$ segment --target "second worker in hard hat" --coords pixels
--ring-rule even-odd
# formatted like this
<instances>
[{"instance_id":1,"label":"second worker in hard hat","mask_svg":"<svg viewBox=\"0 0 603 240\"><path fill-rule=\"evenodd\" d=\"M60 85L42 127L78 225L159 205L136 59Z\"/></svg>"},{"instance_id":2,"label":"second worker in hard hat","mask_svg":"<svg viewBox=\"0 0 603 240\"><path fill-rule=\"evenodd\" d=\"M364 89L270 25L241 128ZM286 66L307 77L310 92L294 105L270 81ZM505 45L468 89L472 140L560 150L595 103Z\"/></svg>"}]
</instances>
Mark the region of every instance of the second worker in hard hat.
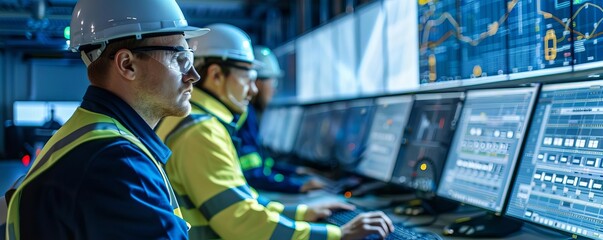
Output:
<instances>
[{"instance_id":1,"label":"second worker in hard hat","mask_svg":"<svg viewBox=\"0 0 603 240\"><path fill-rule=\"evenodd\" d=\"M314 206L301 205L286 207L279 203L268 201L259 197L248 185L244 177L238 160L236 131L239 116L245 112L252 97L257 90L254 82L257 76L254 67L255 60L250 39L243 31L233 26L224 24L216 24L208 26L211 30L205 37L192 39L189 43L195 51L195 66L201 76L191 99L192 109L191 115L183 119L173 118L166 118L156 130L173 152L166 169L182 208L183 216L192 226L188 236L192 239L351 239L357 239L372 233L384 236L393 230L392 222L381 211L362 214L341 228L333 225L308 223L329 215L332 209L343 208L351 210L352 206L341 203L332 203Z\"/></svg>"},{"instance_id":2,"label":"second worker in hard hat","mask_svg":"<svg viewBox=\"0 0 603 240\"><path fill-rule=\"evenodd\" d=\"M313 178L307 179L296 177L297 174L303 172L303 168L284 164L275 165L274 161L260 144L258 125L262 114L274 95L275 89L282 72L276 57L270 49L264 46L254 46L254 55L256 60L260 63L257 69L257 80L254 82L258 90L257 95L253 97L251 104L243 117L244 123L236 134L241 140L241 145L239 153L240 162L245 177L250 186L260 190L272 191L290 193L303 193L315 189L323 188L323 183Z\"/></svg>"}]
</instances>

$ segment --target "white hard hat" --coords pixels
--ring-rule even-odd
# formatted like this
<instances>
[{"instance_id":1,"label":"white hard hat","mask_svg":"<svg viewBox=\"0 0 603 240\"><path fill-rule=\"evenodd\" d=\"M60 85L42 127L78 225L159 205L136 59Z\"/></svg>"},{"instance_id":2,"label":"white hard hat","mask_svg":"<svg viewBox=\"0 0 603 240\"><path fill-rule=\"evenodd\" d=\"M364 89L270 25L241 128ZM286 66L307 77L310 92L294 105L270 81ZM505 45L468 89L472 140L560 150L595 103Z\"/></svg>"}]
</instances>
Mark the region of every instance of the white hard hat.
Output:
<instances>
[{"instance_id":1,"label":"white hard hat","mask_svg":"<svg viewBox=\"0 0 603 240\"><path fill-rule=\"evenodd\" d=\"M261 64L257 69L258 74L257 77L259 79L276 78L281 77L283 73L280 67L277 59L273 52L267 47L263 46L254 46L254 53L256 61L260 62Z\"/></svg>"},{"instance_id":2,"label":"white hard hat","mask_svg":"<svg viewBox=\"0 0 603 240\"><path fill-rule=\"evenodd\" d=\"M70 26L70 45L69 49L75 52L80 51L81 46L101 44L101 49L89 60L94 61L100 54L104 50L104 46L111 40L127 37L135 37L139 39L143 37L142 35L148 34L175 33L180 32L184 33L185 38L190 38L200 36L208 32L208 29L193 27L189 26L180 8L175 0L79 0L74 8L72 15Z\"/></svg>"},{"instance_id":3,"label":"white hard hat","mask_svg":"<svg viewBox=\"0 0 603 240\"><path fill-rule=\"evenodd\" d=\"M193 38L189 40L189 45L194 51L194 56L203 58L208 57L215 57L220 58L223 60L230 60L254 63L254 56L250 37L242 30L234 26L227 24L214 24L207 26L211 31L207 34L205 36Z\"/></svg>"}]
</instances>

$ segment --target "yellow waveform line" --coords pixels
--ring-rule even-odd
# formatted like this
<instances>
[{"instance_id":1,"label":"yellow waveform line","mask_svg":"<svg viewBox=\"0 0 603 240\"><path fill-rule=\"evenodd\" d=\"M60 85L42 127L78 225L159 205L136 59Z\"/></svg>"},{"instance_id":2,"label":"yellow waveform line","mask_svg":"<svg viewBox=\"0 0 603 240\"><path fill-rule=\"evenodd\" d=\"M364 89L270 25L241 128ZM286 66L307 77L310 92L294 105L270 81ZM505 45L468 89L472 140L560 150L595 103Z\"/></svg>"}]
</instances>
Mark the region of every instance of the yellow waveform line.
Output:
<instances>
[{"instance_id":1,"label":"yellow waveform line","mask_svg":"<svg viewBox=\"0 0 603 240\"><path fill-rule=\"evenodd\" d=\"M595 4L590 3L586 3L576 10L570 19L565 23L557 17L552 14L548 12L542 11L541 6L541 0L537 0L537 13L541 15L545 18L551 18L563 25L565 30L570 31L576 34L581 37L588 39L598 36L600 36L603 32L596 33L598 27L603 20L603 18L598 21L595 27L588 36L585 34L575 30L570 30L570 24L575 21L579 13L589 6L591 6L597 9L603 13L603 8ZM558 38L557 42L563 41L565 39L565 35L560 41Z\"/></svg>"},{"instance_id":2,"label":"yellow waveform line","mask_svg":"<svg viewBox=\"0 0 603 240\"><path fill-rule=\"evenodd\" d=\"M472 46L476 46L488 37L493 35L497 32L495 30L507 20L510 14L517 4L519 0L513 0L508 5L507 12L496 22L490 25L489 28L495 28L479 34L478 39L473 39L460 33L460 25L449 12L445 12L436 20L430 20L426 22L423 33L421 48L423 50L428 47L431 48L438 46L450 37L454 35L461 41L469 44ZM603 18L599 19L592 31L587 35L579 31L570 28L570 24L575 21L578 15L587 7L593 7L603 13L603 7L592 3L586 3L576 10L570 19L565 23L559 18L551 13L543 11L541 7L541 0L537 0L537 13L547 19L552 19L564 26L564 30L572 32L581 38L590 39L603 35L603 32L596 32L603 21ZM427 41L431 29L444 23L447 19L455 29L455 33L450 31L437 40L432 42ZM432 16L435 12L435 7L432 5L426 15L423 15L428 18ZM562 37L556 40L558 43L563 41L567 38L565 34Z\"/></svg>"},{"instance_id":3,"label":"yellow waveform line","mask_svg":"<svg viewBox=\"0 0 603 240\"><path fill-rule=\"evenodd\" d=\"M497 21L489 25L487 31L480 33L478 38L474 39L468 36L463 35L460 31L460 25L449 12L443 12L437 20L430 20L426 22L423 32L423 40L420 48L424 51L428 47L433 47L437 46L448 39L449 37L454 35L461 41L469 44L472 46L476 46L489 36L492 36L498 32L498 28L508 19L508 17L519 1L520 0L514 0L508 3L506 13ZM430 33L431 28L442 24L447 21L454 27L456 31L450 34L452 30L448 32L439 39L433 42L427 41ZM435 8L432 4L428 13L430 13L428 17L429 17L435 12Z\"/></svg>"}]
</instances>

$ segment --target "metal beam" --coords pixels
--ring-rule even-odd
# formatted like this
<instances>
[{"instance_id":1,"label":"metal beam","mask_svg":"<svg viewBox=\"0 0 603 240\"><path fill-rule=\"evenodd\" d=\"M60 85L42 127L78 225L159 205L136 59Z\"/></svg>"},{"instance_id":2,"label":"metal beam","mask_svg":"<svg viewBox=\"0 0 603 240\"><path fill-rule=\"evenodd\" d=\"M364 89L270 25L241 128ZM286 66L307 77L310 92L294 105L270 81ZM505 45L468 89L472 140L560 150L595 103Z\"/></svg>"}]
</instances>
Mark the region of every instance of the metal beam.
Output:
<instances>
[{"instance_id":1,"label":"metal beam","mask_svg":"<svg viewBox=\"0 0 603 240\"><path fill-rule=\"evenodd\" d=\"M0 10L0 20L5 19L10 20L15 19L19 20L26 19L32 19L33 17L32 12L30 11L10 11ZM70 21L71 19L71 15L46 15L45 18L47 18L51 20L65 20Z\"/></svg>"}]
</instances>

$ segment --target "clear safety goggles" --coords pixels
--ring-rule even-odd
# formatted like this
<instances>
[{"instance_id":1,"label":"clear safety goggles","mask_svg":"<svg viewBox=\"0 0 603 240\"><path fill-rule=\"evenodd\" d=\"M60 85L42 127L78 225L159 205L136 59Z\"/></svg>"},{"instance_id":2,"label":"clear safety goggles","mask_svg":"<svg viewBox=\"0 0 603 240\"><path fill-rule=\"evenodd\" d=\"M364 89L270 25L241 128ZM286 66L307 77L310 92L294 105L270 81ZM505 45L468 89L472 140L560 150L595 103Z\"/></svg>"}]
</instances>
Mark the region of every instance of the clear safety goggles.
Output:
<instances>
[{"instance_id":1,"label":"clear safety goggles","mask_svg":"<svg viewBox=\"0 0 603 240\"><path fill-rule=\"evenodd\" d=\"M226 61L219 64L239 70L243 70L239 72L244 72L247 74L240 76L242 77L250 82L255 82L255 81L257 78L257 70L253 68L239 65L236 64L231 62Z\"/></svg>"},{"instance_id":2,"label":"clear safety goggles","mask_svg":"<svg viewBox=\"0 0 603 240\"><path fill-rule=\"evenodd\" d=\"M181 46L145 46L129 49L129 50L133 52L163 51L169 51L174 53L168 64L166 64L162 61L159 61L167 67L174 70L179 71L182 75L186 75L190 71L193 66L194 57L193 50L189 48L188 49Z\"/></svg>"}]
</instances>

